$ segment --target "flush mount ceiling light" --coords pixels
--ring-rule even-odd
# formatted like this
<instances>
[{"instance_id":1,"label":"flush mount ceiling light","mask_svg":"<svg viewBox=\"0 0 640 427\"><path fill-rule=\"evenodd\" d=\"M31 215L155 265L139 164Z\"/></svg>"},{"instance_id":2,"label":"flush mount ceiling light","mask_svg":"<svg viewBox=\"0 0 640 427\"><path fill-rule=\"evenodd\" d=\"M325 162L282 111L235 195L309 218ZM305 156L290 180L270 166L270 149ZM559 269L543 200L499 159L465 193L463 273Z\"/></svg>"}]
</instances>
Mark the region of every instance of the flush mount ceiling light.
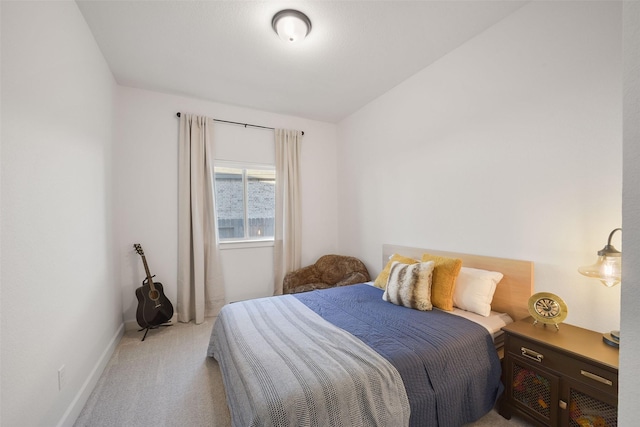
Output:
<instances>
[{"instance_id":1,"label":"flush mount ceiling light","mask_svg":"<svg viewBox=\"0 0 640 427\"><path fill-rule=\"evenodd\" d=\"M288 10L283 10L275 14L272 20L272 26L274 30L283 41L290 43L301 41L308 35L311 30L311 21L305 14L297 10L287 9Z\"/></svg>"}]
</instances>

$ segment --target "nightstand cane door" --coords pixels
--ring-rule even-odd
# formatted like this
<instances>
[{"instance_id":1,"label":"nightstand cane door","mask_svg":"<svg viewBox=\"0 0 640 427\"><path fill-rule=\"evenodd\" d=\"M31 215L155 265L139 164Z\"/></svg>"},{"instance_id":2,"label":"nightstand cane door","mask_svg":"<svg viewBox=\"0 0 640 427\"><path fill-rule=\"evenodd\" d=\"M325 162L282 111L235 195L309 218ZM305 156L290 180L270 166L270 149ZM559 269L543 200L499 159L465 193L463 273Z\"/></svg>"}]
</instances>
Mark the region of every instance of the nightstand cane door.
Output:
<instances>
[{"instance_id":1,"label":"nightstand cane door","mask_svg":"<svg viewBox=\"0 0 640 427\"><path fill-rule=\"evenodd\" d=\"M567 380L563 380L561 406L565 407L561 411L561 425L564 427L580 427L584 426L617 427L617 397L603 393L599 390L577 381Z\"/></svg>"},{"instance_id":2,"label":"nightstand cane door","mask_svg":"<svg viewBox=\"0 0 640 427\"><path fill-rule=\"evenodd\" d=\"M505 397L509 400L509 404L535 420L545 425L552 426L558 425L559 377L542 368L520 358L520 357L506 357L506 384Z\"/></svg>"}]
</instances>

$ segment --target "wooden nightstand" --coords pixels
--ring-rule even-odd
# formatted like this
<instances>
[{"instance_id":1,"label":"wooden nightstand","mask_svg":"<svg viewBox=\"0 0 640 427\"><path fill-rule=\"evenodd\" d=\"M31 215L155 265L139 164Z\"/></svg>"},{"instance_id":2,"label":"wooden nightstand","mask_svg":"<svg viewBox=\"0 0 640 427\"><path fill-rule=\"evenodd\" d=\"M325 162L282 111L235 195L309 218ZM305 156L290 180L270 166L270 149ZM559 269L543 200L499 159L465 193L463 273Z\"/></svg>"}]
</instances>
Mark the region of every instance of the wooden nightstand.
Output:
<instances>
[{"instance_id":1,"label":"wooden nightstand","mask_svg":"<svg viewBox=\"0 0 640 427\"><path fill-rule=\"evenodd\" d=\"M529 318L504 327L505 337L505 356L503 362L503 379L505 390L500 407L500 413L508 420L514 413L537 425L570 427L595 426L617 426L618 364L618 350L602 342L602 334L567 324L560 324L560 331L553 326L533 325L533 319Z\"/></svg>"}]
</instances>

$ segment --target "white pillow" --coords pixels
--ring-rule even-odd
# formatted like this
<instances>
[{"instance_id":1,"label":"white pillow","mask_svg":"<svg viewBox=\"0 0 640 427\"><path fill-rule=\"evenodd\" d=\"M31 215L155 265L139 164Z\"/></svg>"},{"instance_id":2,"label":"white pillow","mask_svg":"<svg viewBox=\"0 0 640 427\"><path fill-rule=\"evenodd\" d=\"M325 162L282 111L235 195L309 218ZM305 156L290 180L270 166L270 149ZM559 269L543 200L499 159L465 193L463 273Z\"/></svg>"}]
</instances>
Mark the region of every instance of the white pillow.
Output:
<instances>
[{"instance_id":1,"label":"white pillow","mask_svg":"<svg viewBox=\"0 0 640 427\"><path fill-rule=\"evenodd\" d=\"M454 306L464 310L473 312L486 317L490 315L491 309L491 304L496 287L499 282L503 277L502 273L472 268L462 266L456 282L453 299Z\"/></svg>"}]
</instances>

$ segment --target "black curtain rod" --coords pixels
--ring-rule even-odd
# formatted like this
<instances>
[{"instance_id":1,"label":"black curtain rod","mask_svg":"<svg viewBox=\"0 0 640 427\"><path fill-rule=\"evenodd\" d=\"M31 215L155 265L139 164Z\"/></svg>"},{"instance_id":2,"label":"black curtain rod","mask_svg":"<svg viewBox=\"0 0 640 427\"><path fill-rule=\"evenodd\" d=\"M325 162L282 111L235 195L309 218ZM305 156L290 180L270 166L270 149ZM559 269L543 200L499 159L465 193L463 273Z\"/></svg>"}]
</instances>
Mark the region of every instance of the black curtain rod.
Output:
<instances>
[{"instance_id":1,"label":"black curtain rod","mask_svg":"<svg viewBox=\"0 0 640 427\"><path fill-rule=\"evenodd\" d=\"M213 119L214 121L219 122L231 124L241 125L245 127L252 127L265 129L274 130L274 128L270 127L263 126L244 123L237 122L218 119ZM181 117L181 113L180 112L176 113L177 117ZM302 135L304 135L304 131L302 131Z\"/></svg>"}]
</instances>

